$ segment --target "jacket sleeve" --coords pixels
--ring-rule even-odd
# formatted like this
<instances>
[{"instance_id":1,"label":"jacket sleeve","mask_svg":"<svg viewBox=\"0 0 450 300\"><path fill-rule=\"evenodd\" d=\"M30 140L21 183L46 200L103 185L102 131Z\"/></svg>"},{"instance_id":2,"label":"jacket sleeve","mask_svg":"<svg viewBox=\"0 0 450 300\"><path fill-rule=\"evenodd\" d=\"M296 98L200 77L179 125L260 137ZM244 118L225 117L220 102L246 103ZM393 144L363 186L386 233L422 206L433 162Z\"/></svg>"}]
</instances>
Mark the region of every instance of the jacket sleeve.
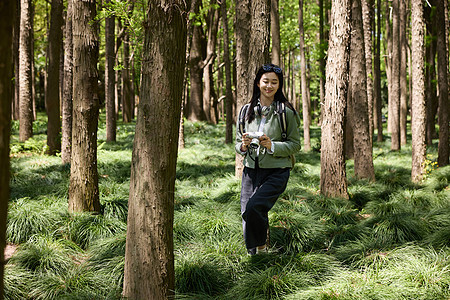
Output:
<instances>
[{"instance_id":1,"label":"jacket sleeve","mask_svg":"<svg viewBox=\"0 0 450 300\"><path fill-rule=\"evenodd\" d=\"M242 139L242 134L239 129L239 118L237 118L236 131L236 136L235 149L236 153L243 155L243 156L246 155L247 152L246 151L244 152L241 151Z\"/></svg>"},{"instance_id":2,"label":"jacket sleeve","mask_svg":"<svg viewBox=\"0 0 450 300\"><path fill-rule=\"evenodd\" d=\"M298 115L294 113L290 108L286 108L286 117L288 122L287 127L287 140L283 142L281 141L273 141L274 146L274 150L273 157L286 157L296 153L301 149L300 136L300 128L299 130L300 123L300 119Z\"/></svg>"}]
</instances>

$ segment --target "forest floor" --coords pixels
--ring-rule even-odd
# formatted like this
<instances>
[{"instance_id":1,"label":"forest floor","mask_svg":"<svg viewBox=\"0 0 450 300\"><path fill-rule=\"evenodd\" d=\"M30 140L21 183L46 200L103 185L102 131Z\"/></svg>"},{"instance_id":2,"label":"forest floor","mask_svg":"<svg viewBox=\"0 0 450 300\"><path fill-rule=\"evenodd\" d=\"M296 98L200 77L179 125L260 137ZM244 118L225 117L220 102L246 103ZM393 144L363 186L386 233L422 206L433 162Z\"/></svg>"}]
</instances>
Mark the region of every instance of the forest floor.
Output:
<instances>
[{"instance_id":1,"label":"forest floor","mask_svg":"<svg viewBox=\"0 0 450 300\"><path fill-rule=\"evenodd\" d=\"M234 177L234 145L225 145L225 124L213 125L185 122L185 148L179 150L176 183L174 231L176 299L437 299L450 299L450 167L437 168L437 144L428 149L426 179L421 185L410 182L411 160L411 144L396 152L389 151L389 136L384 143L374 143L375 182L356 180L353 173L353 160L347 162L349 200L327 198L320 195L320 130L314 127L311 132L313 151L299 153L287 188L270 212L270 251L266 254L248 257L243 243L239 201L240 181ZM62 165L59 157L45 156L46 126L45 118L40 115L34 126L34 137L25 143L18 142L18 122L13 122L11 144L11 200L9 206L7 244L15 251L5 267L5 299L120 299L125 251L127 209L134 124L118 123L116 143L106 143L104 115L102 115L98 135L98 161L101 214L93 215L88 213L70 214L66 211L70 166Z\"/></svg>"}]
</instances>

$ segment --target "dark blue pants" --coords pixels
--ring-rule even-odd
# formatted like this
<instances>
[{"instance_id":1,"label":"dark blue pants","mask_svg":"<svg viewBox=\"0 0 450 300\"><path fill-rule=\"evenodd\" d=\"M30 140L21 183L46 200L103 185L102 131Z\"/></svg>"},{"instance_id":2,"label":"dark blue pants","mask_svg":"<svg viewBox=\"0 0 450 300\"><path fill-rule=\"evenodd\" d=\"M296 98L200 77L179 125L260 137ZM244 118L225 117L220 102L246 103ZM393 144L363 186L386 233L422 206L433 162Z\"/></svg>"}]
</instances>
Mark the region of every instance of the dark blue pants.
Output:
<instances>
[{"instance_id":1,"label":"dark blue pants","mask_svg":"<svg viewBox=\"0 0 450 300\"><path fill-rule=\"evenodd\" d=\"M272 208L279 196L283 193L286 188L290 173L290 168L282 168L264 169L256 167L255 169L245 167L243 171L241 194L241 211L243 222L243 226L244 238L246 246L249 251L258 246L266 245L268 223L268 211Z\"/></svg>"}]
</instances>

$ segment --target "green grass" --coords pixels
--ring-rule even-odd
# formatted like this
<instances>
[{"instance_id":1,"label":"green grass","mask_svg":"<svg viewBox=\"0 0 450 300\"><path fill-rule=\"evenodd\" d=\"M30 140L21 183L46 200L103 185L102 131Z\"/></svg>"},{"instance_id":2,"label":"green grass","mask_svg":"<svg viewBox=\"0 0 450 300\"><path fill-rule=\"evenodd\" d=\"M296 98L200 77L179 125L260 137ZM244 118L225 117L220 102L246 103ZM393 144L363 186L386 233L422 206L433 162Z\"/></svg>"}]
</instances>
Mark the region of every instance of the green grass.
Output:
<instances>
[{"instance_id":1,"label":"green grass","mask_svg":"<svg viewBox=\"0 0 450 300\"><path fill-rule=\"evenodd\" d=\"M420 184L410 182L411 149L409 145L396 152L389 151L390 142L374 143L375 182L354 179L352 160L347 163L349 201L320 196L320 129L311 129L313 151L296 154L297 161L287 188L269 214L271 247L269 253L255 257L247 256L243 241L239 199L240 181L234 177L234 145L225 145L224 124L214 126L203 123L185 122L185 148L179 151L176 178L174 232L176 299L391 299L450 299L450 166L439 168L434 164L437 154L435 145L428 150L426 180ZM104 115L100 115L98 162L101 212L98 216L87 213L68 214L67 205L70 165L61 165L59 157L45 156L46 128L45 117L39 114L34 126L35 137L24 143L18 142L18 123L13 121L11 144L11 200L9 206L7 242L19 245L17 251L5 267L5 299L120 299L123 280L132 146L135 123L124 124L118 121L117 143L106 142Z\"/></svg>"}]
</instances>

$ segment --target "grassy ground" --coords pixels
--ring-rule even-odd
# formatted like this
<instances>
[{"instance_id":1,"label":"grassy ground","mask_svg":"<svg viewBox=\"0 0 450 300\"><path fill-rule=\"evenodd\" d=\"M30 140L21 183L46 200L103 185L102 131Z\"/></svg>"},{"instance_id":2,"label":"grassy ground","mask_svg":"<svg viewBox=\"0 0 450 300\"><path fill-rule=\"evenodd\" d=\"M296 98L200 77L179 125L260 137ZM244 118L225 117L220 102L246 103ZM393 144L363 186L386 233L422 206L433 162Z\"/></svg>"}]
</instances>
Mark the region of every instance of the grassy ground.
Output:
<instances>
[{"instance_id":1,"label":"grassy ground","mask_svg":"<svg viewBox=\"0 0 450 300\"><path fill-rule=\"evenodd\" d=\"M358 181L353 177L352 161L348 161L348 172L350 200L324 198L319 192L320 157L318 128L312 131L314 151L299 154L287 189L270 213L271 250L268 254L251 257L247 256L242 239L239 201L240 181L234 178L234 147L224 144L224 125L212 126L201 123L185 123L186 148L179 151L176 182L174 235L177 299L450 299L450 167L436 169L436 148L429 150L427 179L421 186L410 182L411 145L398 152L389 152L389 142L374 145L375 182ZM105 143L105 128L99 128L98 162L102 215L67 214L67 197L69 167L60 164L60 158L43 155L46 141L44 121L38 120L34 126L35 137L24 143L18 143L18 125L14 122L11 146L11 198L9 210L7 237L9 244L19 246L5 268L5 299L120 299L123 272L128 192L134 124L119 124L116 144Z\"/></svg>"}]
</instances>

